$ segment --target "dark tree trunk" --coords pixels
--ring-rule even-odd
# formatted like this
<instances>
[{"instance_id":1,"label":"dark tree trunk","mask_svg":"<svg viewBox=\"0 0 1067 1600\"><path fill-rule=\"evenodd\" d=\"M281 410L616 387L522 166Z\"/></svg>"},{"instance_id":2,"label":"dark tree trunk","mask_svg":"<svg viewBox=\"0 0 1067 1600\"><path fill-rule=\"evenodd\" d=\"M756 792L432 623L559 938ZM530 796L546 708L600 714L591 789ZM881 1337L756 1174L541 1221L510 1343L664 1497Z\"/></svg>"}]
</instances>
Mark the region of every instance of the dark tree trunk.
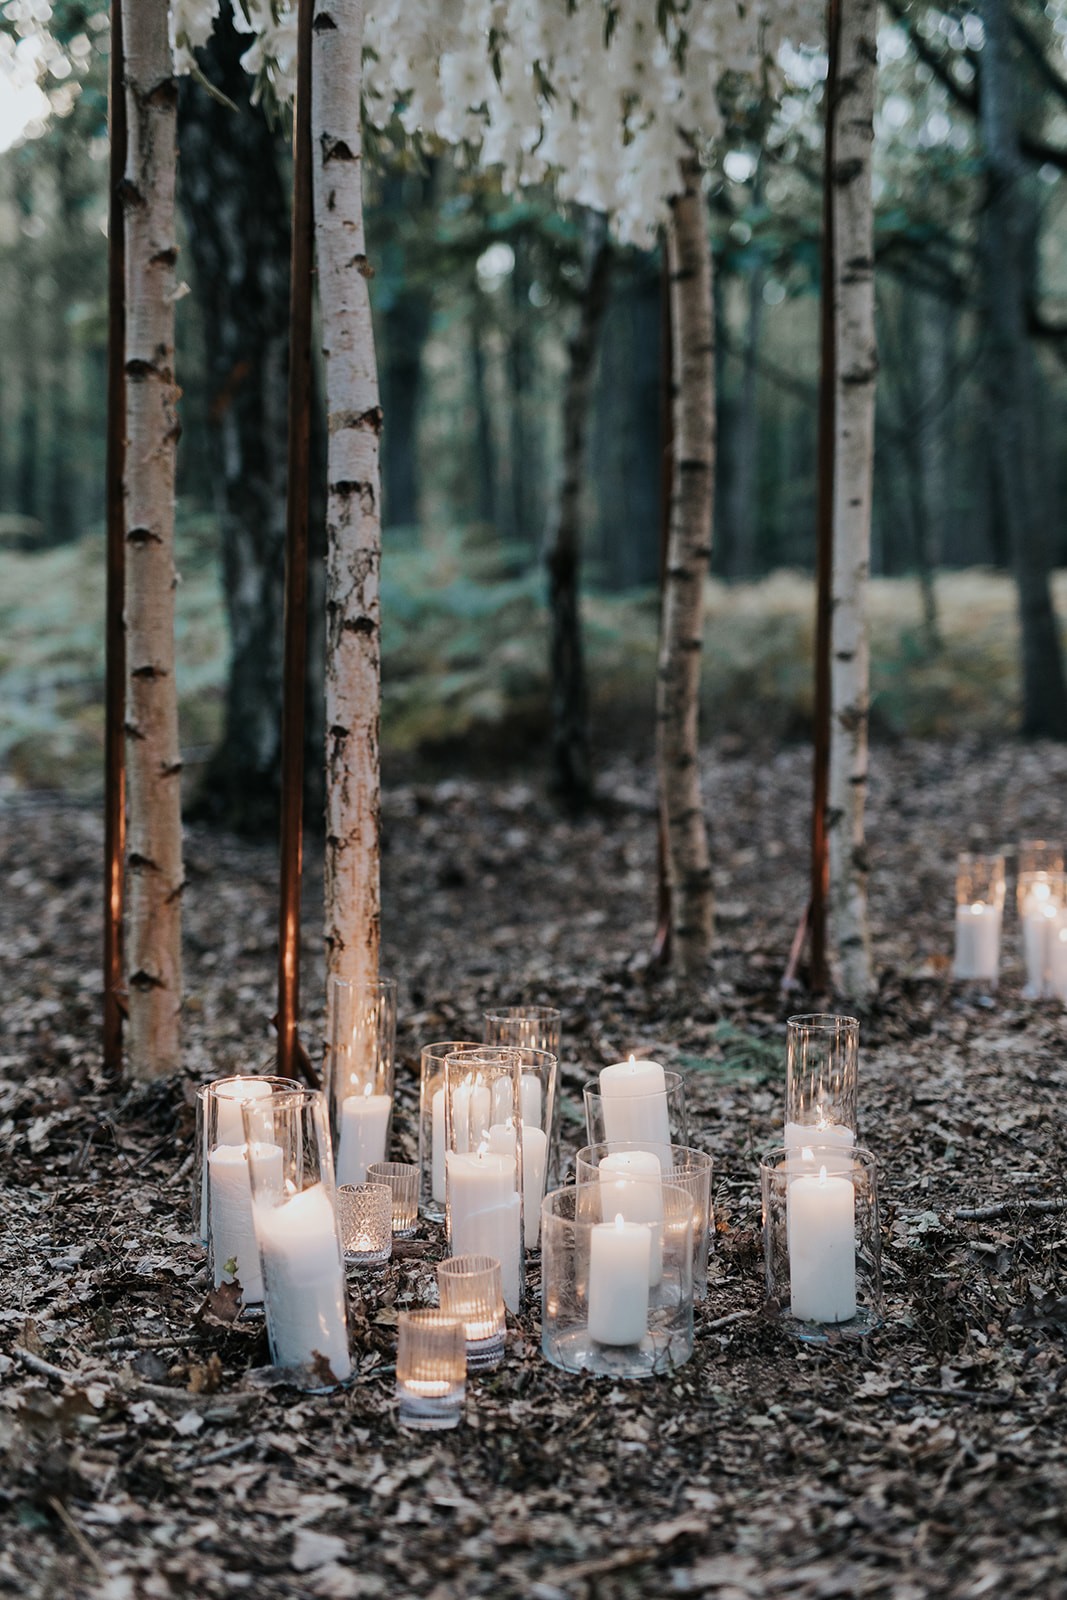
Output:
<instances>
[{"instance_id":1,"label":"dark tree trunk","mask_svg":"<svg viewBox=\"0 0 1067 1600\"><path fill-rule=\"evenodd\" d=\"M755 267L749 277L747 287L747 316L742 358L742 368L733 429L733 468L728 517L730 532L730 576L735 579L751 578L757 571L759 415L757 401L758 367L764 305L763 294L766 276L762 268ZM754 200L759 198L759 188L754 191Z\"/></svg>"},{"instance_id":2,"label":"dark tree trunk","mask_svg":"<svg viewBox=\"0 0 1067 1600\"><path fill-rule=\"evenodd\" d=\"M409 526L417 523L419 503L418 415L423 383L422 353L431 327L433 308L431 294L407 271L382 315L382 353L380 377L384 424L382 437L383 519L387 526ZM433 168L424 176L389 176L383 181L381 207L385 223L403 231L413 217L417 221L427 216L433 194Z\"/></svg>"},{"instance_id":3,"label":"dark tree trunk","mask_svg":"<svg viewBox=\"0 0 1067 1600\"><path fill-rule=\"evenodd\" d=\"M569 345L569 361L563 407L562 474L558 510L546 541L545 560L548 574L551 627L551 684L554 787L570 805L582 808L593 792L589 755L587 690L582 643L578 578L581 558L582 509L591 395L599 338L608 292L612 254L604 218L590 212L586 219L586 269L579 306L578 322Z\"/></svg>"},{"instance_id":4,"label":"dark tree trunk","mask_svg":"<svg viewBox=\"0 0 1067 1600\"><path fill-rule=\"evenodd\" d=\"M241 831L256 833L276 828L279 797L282 614L284 567L289 218L288 199L279 171L280 139L249 101L250 81L238 59L248 45L224 10L202 62L205 73L239 108L236 113L214 100L198 83L184 81L181 121L181 203L188 227L207 356L217 498L222 510L222 563L232 650L223 739L209 761L196 809Z\"/></svg>"},{"instance_id":5,"label":"dark tree trunk","mask_svg":"<svg viewBox=\"0 0 1067 1600\"><path fill-rule=\"evenodd\" d=\"M483 342L482 315L479 290L475 288L475 300L469 324L471 385L475 417L475 438L477 467L476 514L478 520L488 526L495 526L497 521L498 487L497 453L488 393L485 350Z\"/></svg>"},{"instance_id":6,"label":"dark tree trunk","mask_svg":"<svg viewBox=\"0 0 1067 1600\"><path fill-rule=\"evenodd\" d=\"M50 375L51 394L48 479L45 491L45 518L49 543L58 544L75 539L80 531L77 521L79 456L76 445L72 448L72 415L71 394L73 375L69 331L64 313L68 302L67 261L65 255L59 260L51 288L49 313L51 350ZM61 141L56 146L55 169L57 217L64 241L72 240L76 226L75 197L72 191L71 152L69 144Z\"/></svg>"},{"instance_id":7,"label":"dark tree trunk","mask_svg":"<svg viewBox=\"0 0 1067 1600\"><path fill-rule=\"evenodd\" d=\"M532 456L534 445L531 402L535 359L531 327L529 245L520 235L514 241L515 261L511 279L512 313L506 356L509 420L509 432L510 536L517 542L534 545L541 525L537 511L535 487L539 482L537 463Z\"/></svg>"},{"instance_id":8,"label":"dark tree trunk","mask_svg":"<svg viewBox=\"0 0 1067 1600\"><path fill-rule=\"evenodd\" d=\"M987 378L992 426L991 453L1018 592L1022 653L1023 734L1067 739L1067 684L1050 586L1050 554L1042 516L1034 360L1026 329L1027 264L1030 259L1033 197L1028 192L1032 180L1019 155L1011 50L1011 18L1005 0L983 0L980 8L985 37L981 57L980 108L988 191L982 238L987 338Z\"/></svg>"}]
</instances>

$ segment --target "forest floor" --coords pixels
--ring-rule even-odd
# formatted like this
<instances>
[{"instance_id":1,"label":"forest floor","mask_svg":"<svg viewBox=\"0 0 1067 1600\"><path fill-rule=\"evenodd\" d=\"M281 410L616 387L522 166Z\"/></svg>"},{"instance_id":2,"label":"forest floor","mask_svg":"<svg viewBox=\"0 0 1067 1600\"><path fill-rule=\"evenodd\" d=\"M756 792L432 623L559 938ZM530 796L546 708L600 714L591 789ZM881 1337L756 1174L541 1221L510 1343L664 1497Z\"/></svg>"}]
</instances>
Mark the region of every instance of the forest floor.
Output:
<instances>
[{"instance_id":1,"label":"forest floor","mask_svg":"<svg viewBox=\"0 0 1067 1600\"><path fill-rule=\"evenodd\" d=\"M399 1146L412 1154L419 1042L474 1032L488 1002L556 1001L564 1012L563 1078L575 1146L581 1081L633 1048L685 1071L693 1141L714 1153L718 1237L691 1361L669 1377L625 1384L564 1376L540 1357L535 1305L511 1331L504 1367L470 1383L464 1425L447 1435L411 1435L398 1426L393 1394L396 1310L424 1301L441 1240L431 1228L380 1276L355 1280L357 1379L348 1392L312 1399L263 1384L264 1335L220 1323L206 1302L203 1258L190 1237L191 1092L197 1080L269 1063L274 963L275 852L198 830L187 837L187 1076L136 1089L109 1082L100 1066L97 995L102 826L95 809L22 795L0 812L0 1217L0 1591L25 1597L314 1596L613 1600L693 1594L724 1600L1062 1597L1067 1591L1067 1220L1064 1201L1067 1019L1061 1007L1021 1000L1016 925L1008 914L1004 982L985 1004L949 983L954 853L1063 831L1067 750L1049 746L899 743L876 749L870 819L877 997L862 1016L860 1133L881 1159L886 1326L863 1345L802 1349L763 1316L757 1157L782 1129L785 1017L811 997L782 998L778 981L805 895L809 757L801 747L742 752L737 741L708 748L705 789L714 838L719 932L707 983L693 1000L645 971L653 927L655 829L650 769L619 756L602 775L602 805L584 821L563 819L534 783L454 781L389 789L385 797L384 965L400 979ZM307 886L307 994L321 994L314 865Z\"/></svg>"}]
</instances>

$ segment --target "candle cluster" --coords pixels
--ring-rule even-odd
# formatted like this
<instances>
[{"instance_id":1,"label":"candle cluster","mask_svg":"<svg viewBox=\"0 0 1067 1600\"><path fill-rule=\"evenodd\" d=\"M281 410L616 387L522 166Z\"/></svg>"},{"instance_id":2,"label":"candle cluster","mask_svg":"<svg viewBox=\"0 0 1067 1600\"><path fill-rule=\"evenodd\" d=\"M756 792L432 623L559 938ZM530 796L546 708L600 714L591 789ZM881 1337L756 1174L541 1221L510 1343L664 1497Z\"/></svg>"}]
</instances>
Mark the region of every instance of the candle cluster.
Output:
<instances>
[{"instance_id":1,"label":"candle cluster","mask_svg":"<svg viewBox=\"0 0 1067 1600\"><path fill-rule=\"evenodd\" d=\"M1024 997L1032 999L1055 998L1067 1004L1067 878L1062 847L1045 841L1022 841L1018 848L1017 903L1021 948L1025 970ZM954 976L958 982L976 982L993 989L999 981L1002 924L1005 899L1005 863L1003 855L961 854L957 862Z\"/></svg>"}]
</instances>

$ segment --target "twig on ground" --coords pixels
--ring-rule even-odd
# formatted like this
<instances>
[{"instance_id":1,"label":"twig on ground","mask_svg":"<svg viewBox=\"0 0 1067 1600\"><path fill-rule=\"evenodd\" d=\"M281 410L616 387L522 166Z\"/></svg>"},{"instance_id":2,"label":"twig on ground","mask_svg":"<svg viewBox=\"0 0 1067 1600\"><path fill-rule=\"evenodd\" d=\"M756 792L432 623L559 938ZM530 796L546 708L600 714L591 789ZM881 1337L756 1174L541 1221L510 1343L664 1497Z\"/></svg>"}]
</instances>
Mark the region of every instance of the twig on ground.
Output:
<instances>
[{"instance_id":1,"label":"twig on ground","mask_svg":"<svg viewBox=\"0 0 1067 1600\"><path fill-rule=\"evenodd\" d=\"M107 1571L89 1540L76 1523L67 1509L57 1497L50 1496L48 1502L82 1554L90 1564L100 1580L105 1581L108 1577Z\"/></svg>"},{"instance_id":2,"label":"twig on ground","mask_svg":"<svg viewBox=\"0 0 1067 1600\"><path fill-rule=\"evenodd\" d=\"M746 1309L716 1319L701 1326L700 1331L705 1332L713 1331L746 1318L753 1314Z\"/></svg>"},{"instance_id":3,"label":"twig on ground","mask_svg":"<svg viewBox=\"0 0 1067 1600\"><path fill-rule=\"evenodd\" d=\"M1067 1210L1067 1199L1057 1198L1020 1197L1016 1199L1002 1201L975 1208L957 1208L953 1214L955 1220L988 1220L1002 1217L1017 1211L1040 1213L1052 1213Z\"/></svg>"}]
</instances>

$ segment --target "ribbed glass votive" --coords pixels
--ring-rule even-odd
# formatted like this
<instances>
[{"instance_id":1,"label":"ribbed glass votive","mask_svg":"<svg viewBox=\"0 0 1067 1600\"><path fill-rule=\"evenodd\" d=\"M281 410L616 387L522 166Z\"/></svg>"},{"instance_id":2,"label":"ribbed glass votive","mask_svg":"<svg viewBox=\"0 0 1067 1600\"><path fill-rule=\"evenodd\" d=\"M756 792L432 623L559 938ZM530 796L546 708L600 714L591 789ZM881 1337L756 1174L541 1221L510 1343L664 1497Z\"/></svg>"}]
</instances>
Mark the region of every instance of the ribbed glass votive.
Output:
<instances>
[{"instance_id":1,"label":"ribbed glass votive","mask_svg":"<svg viewBox=\"0 0 1067 1600\"><path fill-rule=\"evenodd\" d=\"M505 1343L505 1310L502 1292L500 1263L493 1257L485 1255L463 1255L449 1258L438 1264L436 1268L441 1311L462 1319L465 1329L467 1366L470 1371L495 1368L503 1358Z\"/></svg>"},{"instance_id":2,"label":"ribbed glass votive","mask_svg":"<svg viewBox=\"0 0 1067 1600\"><path fill-rule=\"evenodd\" d=\"M394 1238L410 1238L416 1233L418 1216L418 1197L420 1170L417 1165L389 1161L373 1162L368 1169L368 1182L375 1184L384 1184L390 1189L392 1208L392 1234Z\"/></svg>"},{"instance_id":3,"label":"ribbed glass votive","mask_svg":"<svg viewBox=\"0 0 1067 1600\"><path fill-rule=\"evenodd\" d=\"M393 1234L392 1223L393 1194L388 1184L373 1179L364 1183L339 1185L337 1192L338 1219L346 1264L361 1267L382 1266L391 1259Z\"/></svg>"},{"instance_id":4,"label":"ribbed glass votive","mask_svg":"<svg viewBox=\"0 0 1067 1600\"><path fill-rule=\"evenodd\" d=\"M437 1430L455 1427L461 1419L465 1397L467 1346L464 1321L441 1310L425 1309L399 1313L396 1382L400 1424L418 1430Z\"/></svg>"}]
</instances>

